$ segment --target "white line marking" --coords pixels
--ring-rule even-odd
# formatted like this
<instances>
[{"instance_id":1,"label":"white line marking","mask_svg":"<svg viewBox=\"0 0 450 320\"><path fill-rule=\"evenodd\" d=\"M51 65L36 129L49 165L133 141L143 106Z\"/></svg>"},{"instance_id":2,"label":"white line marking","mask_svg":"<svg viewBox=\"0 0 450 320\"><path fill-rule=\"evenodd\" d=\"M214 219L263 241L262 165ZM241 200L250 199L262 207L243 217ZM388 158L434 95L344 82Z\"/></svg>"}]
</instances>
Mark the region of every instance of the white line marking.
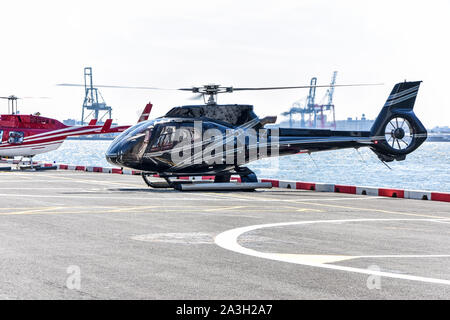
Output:
<instances>
[{"instance_id":1,"label":"white line marking","mask_svg":"<svg viewBox=\"0 0 450 320\"><path fill-rule=\"evenodd\" d=\"M155 196L155 193L150 192L146 193L141 197L128 197L128 195L124 193L116 192L112 193L107 193L111 196L93 196L95 197L90 196L88 197L84 195L80 196L64 195L34 195L14 194L10 194L4 193L0 194L0 197L14 197L21 198L25 197L30 198L70 198L93 199L97 199L118 200L116 199L125 200L143 200L154 201L154 199L150 198L151 195ZM163 200L163 201L167 200L174 201L202 201L205 199L199 198L183 198L163 197L159 194L156 195L160 198L157 200ZM220 201L224 199L216 199L212 198L208 201ZM118 196L123 196L123 198L118 198Z\"/></svg>"},{"instance_id":2,"label":"white line marking","mask_svg":"<svg viewBox=\"0 0 450 320\"><path fill-rule=\"evenodd\" d=\"M450 255L366 255L362 256L354 256L351 258L445 258L450 257Z\"/></svg>"},{"instance_id":3,"label":"white line marking","mask_svg":"<svg viewBox=\"0 0 450 320\"><path fill-rule=\"evenodd\" d=\"M16 197L20 198L24 197L35 198L79 198L102 199L111 199L111 197L107 197L97 196L93 197L60 195L42 195L38 194L34 195L0 193L0 196L9 197ZM214 195L198 194L199 198L177 198L165 197L158 193L159 200L184 201L184 200L195 201L222 201L228 199L216 197ZM115 192L108 192L112 196L123 196L127 199L152 200L155 200L148 197L149 196L157 194L148 189L148 192L144 193L142 197L136 197L132 198L126 196L128 195L119 191ZM336 198L330 199L312 198L310 199L299 199L299 201L310 201L333 200L337 200L335 199L344 200L348 198ZM107 191L111 188L106 188L101 190ZM40 190L42 188L32 188L36 190ZM243 199L241 200L247 201L251 201L253 200ZM65 188L54 188L57 189L67 189ZM141 189L146 189L143 185ZM208 200L203 198L208 197ZM72 189L78 189L76 188L69 188ZM279 200L282 202L284 200Z\"/></svg>"},{"instance_id":4,"label":"white line marking","mask_svg":"<svg viewBox=\"0 0 450 320\"><path fill-rule=\"evenodd\" d=\"M87 192L96 192L105 190L107 189L103 189L87 190L86 188L66 187L37 187L39 188L33 187L0 187L0 190L83 190ZM3 179L2 182L4 182Z\"/></svg>"},{"instance_id":5,"label":"white line marking","mask_svg":"<svg viewBox=\"0 0 450 320\"><path fill-rule=\"evenodd\" d=\"M231 194L227 193L220 194L214 193L217 197L221 197L221 199L228 200L230 199L235 200L239 200L253 202L283 202L296 203L296 201L331 201L338 200L336 201L355 200L360 200L383 199L388 199L390 198L380 196L376 196L356 195L353 194L348 197L343 197L321 198L301 198L301 197L289 199L283 199L263 198L266 196L265 191L259 191L256 197L251 198L243 197L243 195L236 193ZM305 195L307 194L297 193L293 192L296 196ZM268 196L272 195L276 196L278 194L271 194ZM257 197L258 195L262 195L262 197ZM397 199L404 199L402 198L394 198Z\"/></svg>"},{"instance_id":6,"label":"white line marking","mask_svg":"<svg viewBox=\"0 0 450 320\"><path fill-rule=\"evenodd\" d=\"M450 219L441 219L437 220L432 222L434 222L441 223L450 224Z\"/></svg>"},{"instance_id":7,"label":"white line marking","mask_svg":"<svg viewBox=\"0 0 450 320\"><path fill-rule=\"evenodd\" d=\"M256 230L266 228L284 227L287 226L326 223L364 222L383 221L430 221L434 222L438 219L346 219L344 220L327 220L305 221L279 223L256 225L238 228L226 231L216 236L215 243L222 248L239 253L251 256L272 260L328 269L364 274L393 278L416 281L439 284L450 285L450 280L432 278L386 272L343 266L313 262L306 259L299 260L295 255L285 255L274 253L269 253L261 252L243 247L237 243L238 237L245 233Z\"/></svg>"}]
</instances>

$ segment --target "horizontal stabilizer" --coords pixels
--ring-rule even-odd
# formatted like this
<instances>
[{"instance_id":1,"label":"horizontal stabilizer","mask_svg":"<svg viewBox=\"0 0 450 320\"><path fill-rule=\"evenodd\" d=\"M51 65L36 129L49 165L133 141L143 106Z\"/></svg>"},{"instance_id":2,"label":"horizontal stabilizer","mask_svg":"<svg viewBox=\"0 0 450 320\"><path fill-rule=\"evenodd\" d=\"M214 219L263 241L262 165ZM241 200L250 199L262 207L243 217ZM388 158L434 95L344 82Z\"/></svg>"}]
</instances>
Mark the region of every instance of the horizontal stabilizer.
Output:
<instances>
[{"instance_id":1,"label":"horizontal stabilizer","mask_svg":"<svg viewBox=\"0 0 450 320\"><path fill-rule=\"evenodd\" d=\"M278 116L268 116L260 120L261 125L264 126L266 124L271 124L276 123L277 117Z\"/></svg>"}]
</instances>

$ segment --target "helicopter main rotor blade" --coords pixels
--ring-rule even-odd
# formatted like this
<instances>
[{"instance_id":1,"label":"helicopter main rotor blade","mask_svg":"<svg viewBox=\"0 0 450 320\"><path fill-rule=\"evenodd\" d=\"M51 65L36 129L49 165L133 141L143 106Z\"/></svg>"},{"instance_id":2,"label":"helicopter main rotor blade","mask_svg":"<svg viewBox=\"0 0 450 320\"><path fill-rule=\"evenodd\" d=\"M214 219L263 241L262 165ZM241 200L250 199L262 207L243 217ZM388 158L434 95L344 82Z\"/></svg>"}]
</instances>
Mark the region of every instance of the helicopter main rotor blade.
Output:
<instances>
[{"instance_id":1,"label":"helicopter main rotor blade","mask_svg":"<svg viewBox=\"0 0 450 320\"><path fill-rule=\"evenodd\" d=\"M292 89L301 89L316 88L343 87L370 86L384 85L381 83L376 83L370 84L356 84L318 85L287 86L279 87L254 87L240 88L228 87L216 85L207 85L199 87L181 88L161 88L157 87L137 86L104 85L95 85L95 87L103 88L126 89L151 90L166 90L183 91L187 91L195 93L199 93L209 95L237 91L256 91L269 90ZM77 87L85 87L85 85L81 84L61 83L56 86Z\"/></svg>"},{"instance_id":2,"label":"helicopter main rotor blade","mask_svg":"<svg viewBox=\"0 0 450 320\"><path fill-rule=\"evenodd\" d=\"M249 91L266 90L270 90L291 89L304 89L311 88L332 87L344 87L365 86L372 86L383 85L383 83L371 83L367 84L343 84L329 85L331 84L325 85L317 85L295 86L273 87L264 87L242 88L232 88L232 91Z\"/></svg>"},{"instance_id":3,"label":"helicopter main rotor blade","mask_svg":"<svg viewBox=\"0 0 450 320\"><path fill-rule=\"evenodd\" d=\"M51 97L47 97L45 96L39 97L25 96L26 97L22 97L18 99L51 99Z\"/></svg>"},{"instance_id":4,"label":"helicopter main rotor blade","mask_svg":"<svg viewBox=\"0 0 450 320\"><path fill-rule=\"evenodd\" d=\"M123 89L133 89L152 90L178 90L180 89L166 88L151 87L141 86L128 86L110 85L94 85L94 87L108 88ZM86 85L82 84L60 83L62 84L57 84L57 86L76 87L86 87L84 86Z\"/></svg>"},{"instance_id":5,"label":"helicopter main rotor blade","mask_svg":"<svg viewBox=\"0 0 450 320\"><path fill-rule=\"evenodd\" d=\"M51 97L33 97L29 96L23 97L10 96L8 97L0 96L0 99L14 100L23 99L51 99Z\"/></svg>"}]
</instances>

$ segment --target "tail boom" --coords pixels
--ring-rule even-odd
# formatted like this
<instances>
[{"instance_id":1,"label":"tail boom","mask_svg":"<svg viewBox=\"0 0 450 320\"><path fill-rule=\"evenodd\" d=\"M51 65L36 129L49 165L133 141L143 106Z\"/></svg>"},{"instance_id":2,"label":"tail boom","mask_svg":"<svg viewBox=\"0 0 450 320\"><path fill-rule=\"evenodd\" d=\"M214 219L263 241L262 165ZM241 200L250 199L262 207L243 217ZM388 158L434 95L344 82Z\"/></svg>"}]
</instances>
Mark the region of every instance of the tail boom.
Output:
<instances>
[{"instance_id":1,"label":"tail boom","mask_svg":"<svg viewBox=\"0 0 450 320\"><path fill-rule=\"evenodd\" d=\"M312 129L297 129L279 128L279 137L280 155L285 155L297 153L308 153L320 151L348 148L370 147L382 161L404 160L408 154L417 149L427 139L427 130L413 112L413 108L421 81L414 82L405 82L396 84L375 121L370 131L343 131ZM270 135L274 134L271 129Z\"/></svg>"}]
</instances>

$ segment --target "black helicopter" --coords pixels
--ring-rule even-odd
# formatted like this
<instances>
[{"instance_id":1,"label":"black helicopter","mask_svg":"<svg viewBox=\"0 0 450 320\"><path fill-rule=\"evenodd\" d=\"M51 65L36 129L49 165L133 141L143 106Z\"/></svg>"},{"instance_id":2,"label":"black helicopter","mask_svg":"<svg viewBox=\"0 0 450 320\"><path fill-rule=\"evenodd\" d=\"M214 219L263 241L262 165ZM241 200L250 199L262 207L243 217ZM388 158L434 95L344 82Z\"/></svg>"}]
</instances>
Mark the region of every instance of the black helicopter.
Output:
<instances>
[{"instance_id":1,"label":"black helicopter","mask_svg":"<svg viewBox=\"0 0 450 320\"><path fill-rule=\"evenodd\" d=\"M234 104L217 104L217 95L221 93L229 93L237 91L249 91L312 88L312 86L245 88L226 87L212 84L199 87L173 89L196 93L198 98L204 98L205 105L189 105L173 108L165 116L152 120L142 121L125 131L116 138L106 152L106 158L110 164L141 170L144 181L151 187L172 187L182 190L184 181L173 180L181 176L215 176L214 183L209 189L218 189L230 182L231 175L236 174L241 177L242 185L249 184L251 190L258 181L256 175L244 164L263 158L346 148L369 147L383 163L395 160L400 161L405 159L407 155L419 147L427 139L427 131L413 112L414 105L421 81L409 82L405 81L395 85L374 123L370 131L341 131L318 129L271 128L264 126L276 122L276 117L268 117L261 119L254 113L252 105ZM162 184L152 182L148 177L156 173L167 181ZM161 89L153 87L132 87L99 85L96 87L143 89ZM359 86L362 84L344 85L334 85L336 87ZM74 84L59 84L63 86L81 86ZM314 87L330 87L330 85L314 85Z\"/></svg>"},{"instance_id":2,"label":"black helicopter","mask_svg":"<svg viewBox=\"0 0 450 320\"><path fill-rule=\"evenodd\" d=\"M257 183L257 176L244 165L257 159L296 154L300 152L313 152L346 148L368 147L384 162L405 160L407 154L415 150L426 140L427 132L425 128L413 112L414 105L421 81L409 82L404 81L395 85L370 131L340 131L317 129L302 129L266 127L267 124L276 122L276 117L268 117L261 119L254 113L252 105L232 104L216 104L216 98L219 93L229 93L235 91L307 88L311 86L255 88L238 88L209 85L198 87L176 89L196 93L205 99L205 105L189 105L173 108L163 117L138 123L121 134L113 141L106 153L107 161L114 165L141 170L145 182L152 187L161 187L161 185L150 181L149 176L156 173L168 182L162 186L180 189L180 180L172 180L182 176L198 176L211 175L215 176L215 186L228 183L232 174L240 175L242 183ZM156 88L136 87L142 89L154 89Z\"/></svg>"}]
</instances>

